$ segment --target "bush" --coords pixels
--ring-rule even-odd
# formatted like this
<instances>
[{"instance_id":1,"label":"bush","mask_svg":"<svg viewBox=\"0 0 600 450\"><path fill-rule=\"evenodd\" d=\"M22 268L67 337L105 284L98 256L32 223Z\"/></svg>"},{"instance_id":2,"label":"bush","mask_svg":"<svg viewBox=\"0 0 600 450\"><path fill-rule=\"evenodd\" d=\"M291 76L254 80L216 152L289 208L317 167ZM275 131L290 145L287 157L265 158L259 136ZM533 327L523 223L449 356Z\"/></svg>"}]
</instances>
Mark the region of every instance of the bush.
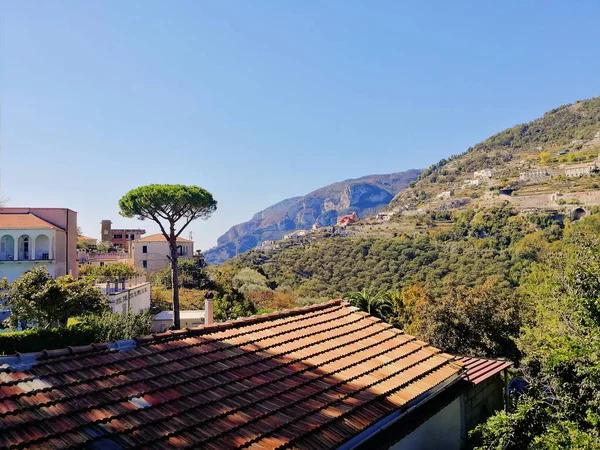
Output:
<instances>
[{"instance_id":1,"label":"bush","mask_svg":"<svg viewBox=\"0 0 600 450\"><path fill-rule=\"evenodd\" d=\"M34 329L18 332L14 332L0 333L0 354L13 354L17 352L23 353L40 351L46 349L63 348L71 346L86 345L96 341L97 330L90 326L77 325L68 327L43 329Z\"/></svg>"},{"instance_id":2,"label":"bush","mask_svg":"<svg viewBox=\"0 0 600 450\"><path fill-rule=\"evenodd\" d=\"M0 355L7 354L35 352L50 349L64 348L72 346L88 345L95 342L107 342L124 339L131 339L138 336L147 335L152 332L152 315L148 312L139 313L117 314L108 312L100 315L92 315L81 317L75 325L59 328L33 329L17 332L0 333Z\"/></svg>"},{"instance_id":3,"label":"bush","mask_svg":"<svg viewBox=\"0 0 600 450\"><path fill-rule=\"evenodd\" d=\"M85 328L89 327L95 331L95 335L94 339L99 342L106 342L124 339L131 339L135 337L152 334L152 321L153 315L149 312L118 314L107 312L101 315L94 315L86 316L81 318L81 323Z\"/></svg>"}]
</instances>

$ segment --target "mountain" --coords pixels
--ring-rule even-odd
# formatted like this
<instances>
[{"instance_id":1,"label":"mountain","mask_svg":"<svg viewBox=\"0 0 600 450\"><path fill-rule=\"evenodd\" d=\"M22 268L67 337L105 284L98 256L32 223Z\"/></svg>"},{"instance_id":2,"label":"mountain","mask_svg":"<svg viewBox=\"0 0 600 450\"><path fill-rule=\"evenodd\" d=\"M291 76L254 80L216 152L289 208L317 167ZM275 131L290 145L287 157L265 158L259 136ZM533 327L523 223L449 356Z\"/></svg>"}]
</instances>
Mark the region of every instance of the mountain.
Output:
<instances>
[{"instance_id":1,"label":"mountain","mask_svg":"<svg viewBox=\"0 0 600 450\"><path fill-rule=\"evenodd\" d=\"M599 188L596 177L578 176L596 163L600 149L600 96L553 109L536 120L509 128L468 149L465 153L444 159L424 170L415 183L408 189L399 193L390 204L386 211L402 214L417 214L429 211L444 211L474 206L488 207L508 202L517 209L537 208L554 209L561 204L549 199L549 195L558 193L566 203L579 201L590 206L600 203L600 192L598 199L580 193Z\"/></svg>"},{"instance_id":2,"label":"mountain","mask_svg":"<svg viewBox=\"0 0 600 450\"><path fill-rule=\"evenodd\" d=\"M388 205L395 195L415 180L422 171L413 169L403 172L381 175L370 175L331 184L303 196L286 199L255 214L251 220L234 226L218 239L217 246L206 251L204 255L208 263L220 263L234 256L238 253L252 249L265 240L279 240L292 231L311 228L315 223L321 226L327 226L336 224L338 216L355 212L361 218L375 214Z\"/></svg>"},{"instance_id":3,"label":"mountain","mask_svg":"<svg viewBox=\"0 0 600 450\"><path fill-rule=\"evenodd\" d=\"M522 271L538 257L543 258L538 249L578 229L594 235L600 227L600 97L553 109L534 121L507 129L474 146L461 155L442 160L422 172L409 188L399 192L386 208L390 220L362 220L346 229L343 236L280 243L275 251L254 250L243 254L235 264L260 269L274 285L293 291L299 298L329 298L371 287L376 290L396 290L415 282L440 295L446 290L446 283L470 287L482 286L491 277L504 286L510 286L518 281Z\"/></svg>"}]
</instances>

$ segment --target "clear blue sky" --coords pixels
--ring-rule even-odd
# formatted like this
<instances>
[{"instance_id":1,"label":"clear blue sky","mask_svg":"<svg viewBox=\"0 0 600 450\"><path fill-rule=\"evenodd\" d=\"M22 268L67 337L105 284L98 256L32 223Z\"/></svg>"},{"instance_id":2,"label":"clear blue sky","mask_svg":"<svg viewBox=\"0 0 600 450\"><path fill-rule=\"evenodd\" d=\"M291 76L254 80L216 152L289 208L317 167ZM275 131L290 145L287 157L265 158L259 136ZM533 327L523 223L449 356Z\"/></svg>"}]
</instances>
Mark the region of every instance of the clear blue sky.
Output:
<instances>
[{"instance_id":1,"label":"clear blue sky","mask_svg":"<svg viewBox=\"0 0 600 450\"><path fill-rule=\"evenodd\" d=\"M0 3L1 186L11 205L69 207L79 212L79 221L86 235L99 236L100 219L111 218L115 226L144 226L151 232L156 227L118 217L117 200L130 189L148 183L198 184L211 191L219 202L218 210L209 221L191 225L198 248L207 249L232 225L250 218L253 213L284 198L303 194L329 183L373 173L386 173L427 166L441 158L461 151L503 128L529 120L558 105L600 95L600 1L557 1L348 1L152 1L134 1L17 1Z\"/></svg>"}]
</instances>

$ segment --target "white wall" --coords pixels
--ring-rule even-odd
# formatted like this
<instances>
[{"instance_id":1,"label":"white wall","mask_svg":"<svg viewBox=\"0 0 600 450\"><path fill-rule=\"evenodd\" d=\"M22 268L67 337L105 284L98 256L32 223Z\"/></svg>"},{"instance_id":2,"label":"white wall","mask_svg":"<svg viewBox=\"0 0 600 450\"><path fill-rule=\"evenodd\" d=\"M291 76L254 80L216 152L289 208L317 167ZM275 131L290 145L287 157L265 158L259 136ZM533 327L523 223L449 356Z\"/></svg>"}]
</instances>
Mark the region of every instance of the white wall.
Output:
<instances>
[{"instance_id":1,"label":"white wall","mask_svg":"<svg viewBox=\"0 0 600 450\"><path fill-rule=\"evenodd\" d=\"M112 312L117 313L126 313L128 309L132 312L137 313L150 309L151 283L144 283L126 290L110 294L107 295Z\"/></svg>"},{"instance_id":2,"label":"white wall","mask_svg":"<svg viewBox=\"0 0 600 450\"><path fill-rule=\"evenodd\" d=\"M169 246L166 241L160 242L133 242L132 247L133 263L135 267L140 268L149 272L153 272L158 271L169 265L168 255L170 254ZM193 259L193 243L179 243L185 250L186 255L179 255L180 259ZM145 245L147 249L147 253L142 252ZM142 261L147 261L147 265L145 268Z\"/></svg>"},{"instance_id":3,"label":"white wall","mask_svg":"<svg viewBox=\"0 0 600 450\"><path fill-rule=\"evenodd\" d=\"M396 450L435 450L439 449L448 450L461 450L461 422L462 418L461 409L461 400L459 396L451 403L431 418L410 434L394 445L390 448Z\"/></svg>"}]
</instances>

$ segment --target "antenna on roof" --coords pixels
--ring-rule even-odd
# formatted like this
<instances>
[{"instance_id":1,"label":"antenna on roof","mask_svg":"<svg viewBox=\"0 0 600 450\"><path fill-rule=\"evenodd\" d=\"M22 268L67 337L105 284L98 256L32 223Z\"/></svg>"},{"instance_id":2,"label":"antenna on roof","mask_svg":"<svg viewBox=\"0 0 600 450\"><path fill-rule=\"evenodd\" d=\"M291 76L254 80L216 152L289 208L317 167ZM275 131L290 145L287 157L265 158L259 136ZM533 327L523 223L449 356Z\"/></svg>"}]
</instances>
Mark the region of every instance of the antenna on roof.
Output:
<instances>
[{"instance_id":1,"label":"antenna on roof","mask_svg":"<svg viewBox=\"0 0 600 450\"><path fill-rule=\"evenodd\" d=\"M189 233L189 240L192 241L193 241L193 233L191 230Z\"/></svg>"}]
</instances>

